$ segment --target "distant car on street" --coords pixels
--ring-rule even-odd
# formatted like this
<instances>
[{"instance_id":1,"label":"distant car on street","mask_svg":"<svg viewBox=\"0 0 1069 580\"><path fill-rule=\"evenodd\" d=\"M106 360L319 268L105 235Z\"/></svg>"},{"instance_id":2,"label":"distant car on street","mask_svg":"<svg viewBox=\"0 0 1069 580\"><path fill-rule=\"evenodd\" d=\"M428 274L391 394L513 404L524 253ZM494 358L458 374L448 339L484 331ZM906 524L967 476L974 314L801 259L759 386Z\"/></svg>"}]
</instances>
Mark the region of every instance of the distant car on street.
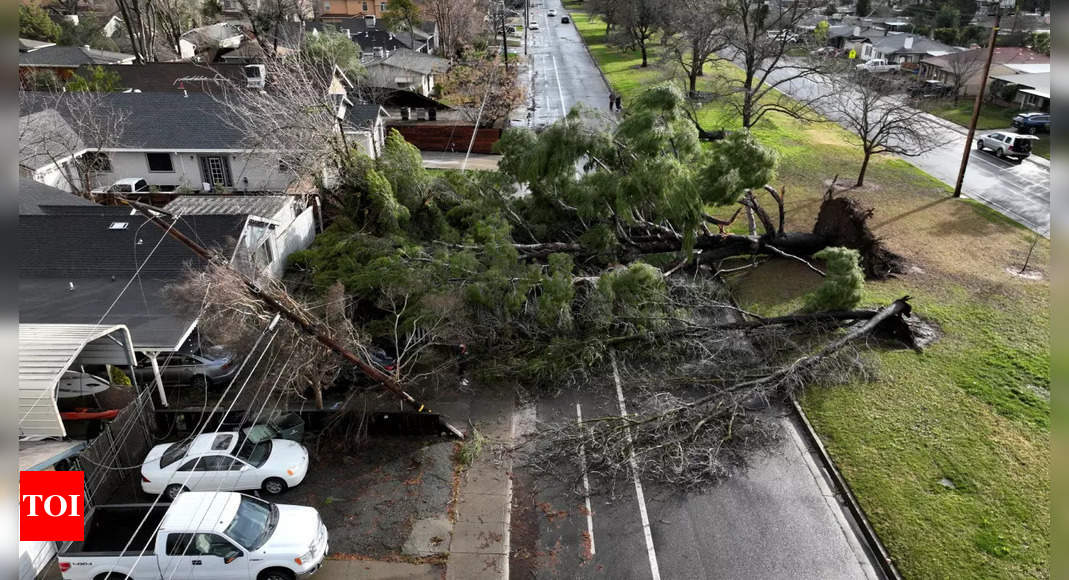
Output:
<instances>
[{"instance_id":1,"label":"distant car on street","mask_svg":"<svg viewBox=\"0 0 1069 580\"><path fill-rule=\"evenodd\" d=\"M547 14L548 14L549 17L555 17L556 15L557 14L555 9L550 9Z\"/></svg>"},{"instance_id":2,"label":"distant car on street","mask_svg":"<svg viewBox=\"0 0 1069 580\"><path fill-rule=\"evenodd\" d=\"M269 494L275 495L301 483L306 475L309 463L308 451L300 443L284 439L271 439L257 442L241 432L218 432L198 435L195 439L153 446L141 467L141 485L144 492L151 494L165 493L172 500L184 491L236 491L260 489Z\"/></svg>"},{"instance_id":3,"label":"distant car on street","mask_svg":"<svg viewBox=\"0 0 1069 580\"><path fill-rule=\"evenodd\" d=\"M570 23L570 20L569 16L565 15L561 17L561 22L562 24L566 24Z\"/></svg>"},{"instance_id":4,"label":"distant car on street","mask_svg":"<svg viewBox=\"0 0 1069 580\"><path fill-rule=\"evenodd\" d=\"M1030 112L1017 115L1013 118L1012 125L1020 133L1034 134L1041 131L1046 132L1050 132L1050 113Z\"/></svg>"},{"instance_id":5,"label":"distant car on street","mask_svg":"<svg viewBox=\"0 0 1069 580\"><path fill-rule=\"evenodd\" d=\"M539 30L539 26L537 22L532 20L529 24L528 26L529 30L535 31Z\"/></svg>"},{"instance_id":6,"label":"distant car on street","mask_svg":"<svg viewBox=\"0 0 1069 580\"><path fill-rule=\"evenodd\" d=\"M977 139L976 145L978 150L989 150L1000 157L1011 157L1022 160L1030 156L1032 148L1032 142L1039 139L1032 135L1024 135L998 132L994 132L983 135Z\"/></svg>"},{"instance_id":7,"label":"distant car on street","mask_svg":"<svg viewBox=\"0 0 1069 580\"><path fill-rule=\"evenodd\" d=\"M161 352L156 354L156 360L164 385L191 386L201 389L224 384L232 379L237 370L238 365L234 364L233 357L223 351L210 351L199 354L184 352ZM151 362L146 355L141 354L138 358L138 366L135 370L135 375L140 384L151 384L156 380Z\"/></svg>"},{"instance_id":8,"label":"distant car on street","mask_svg":"<svg viewBox=\"0 0 1069 580\"><path fill-rule=\"evenodd\" d=\"M898 64L892 64L884 59L873 59L864 63L856 65L856 70L872 73L877 73L898 72L902 67Z\"/></svg>"}]
</instances>

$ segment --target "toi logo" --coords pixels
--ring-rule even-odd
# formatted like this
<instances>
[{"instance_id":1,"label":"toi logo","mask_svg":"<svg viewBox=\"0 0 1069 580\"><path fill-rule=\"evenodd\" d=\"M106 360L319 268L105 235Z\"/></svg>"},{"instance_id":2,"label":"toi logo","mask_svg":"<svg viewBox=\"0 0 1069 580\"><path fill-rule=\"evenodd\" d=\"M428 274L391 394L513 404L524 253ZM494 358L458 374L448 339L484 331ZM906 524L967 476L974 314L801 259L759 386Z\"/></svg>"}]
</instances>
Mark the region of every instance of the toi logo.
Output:
<instances>
[{"instance_id":1,"label":"toi logo","mask_svg":"<svg viewBox=\"0 0 1069 580\"><path fill-rule=\"evenodd\" d=\"M21 471L20 476L20 541L80 541L84 539L84 474L80 471Z\"/></svg>"}]
</instances>

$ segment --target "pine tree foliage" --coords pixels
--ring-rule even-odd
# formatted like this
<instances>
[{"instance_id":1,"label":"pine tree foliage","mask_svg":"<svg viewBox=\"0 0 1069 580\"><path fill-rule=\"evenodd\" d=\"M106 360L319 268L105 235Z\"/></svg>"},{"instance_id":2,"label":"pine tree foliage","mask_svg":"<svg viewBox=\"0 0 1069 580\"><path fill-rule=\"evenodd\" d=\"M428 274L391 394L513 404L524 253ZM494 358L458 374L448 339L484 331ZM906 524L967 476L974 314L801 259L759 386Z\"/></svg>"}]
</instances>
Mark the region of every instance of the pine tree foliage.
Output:
<instances>
[{"instance_id":1,"label":"pine tree foliage","mask_svg":"<svg viewBox=\"0 0 1069 580\"><path fill-rule=\"evenodd\" d=\"M805 310L812 312L826 310L850 310L860 303L864 287L864 274L860 265L860 257L857 250L840 247L829 247L814 254L814 258L824 260L827 266L827 274L821 286L807 297Z\"/></svg>"}]
</instances>

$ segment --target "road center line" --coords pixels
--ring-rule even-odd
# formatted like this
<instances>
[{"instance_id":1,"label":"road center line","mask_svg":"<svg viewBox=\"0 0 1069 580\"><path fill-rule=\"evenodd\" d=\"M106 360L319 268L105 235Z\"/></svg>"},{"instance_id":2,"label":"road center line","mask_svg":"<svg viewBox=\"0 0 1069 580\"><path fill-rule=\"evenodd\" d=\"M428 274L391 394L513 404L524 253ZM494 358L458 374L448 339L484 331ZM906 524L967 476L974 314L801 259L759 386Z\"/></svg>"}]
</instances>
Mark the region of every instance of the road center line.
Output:
<instances>
[{"instance_id":1,"label":"road center line","mask_svg":"<svg viewBox=\"0 0 1069 580\"><path fill-rule=\"evenodd\" d=\"M566 116L567 113L564 102L563 94L559 77L559 74L555 57L555 55L551 55L554 73L556 81L560 103L562 116Z\"/></svg>"},{"instance_id":2,"label":"road center line","mask_svg":"<svg viewBox=\"0 0 1069 580\"><path fill-rule=\"evenodd\" d=\"M580 445L579 451L582 473L582 480L584 488L584 495L588 533L590 544L590 555L592 556L596 554L593 529L592 510L590 499L590 489L585 458L585 447ZM577 401L576 405L577 423L582 431L582 420L581 405Z\"/></svg>"},{"instance_id":3,"label":"road center line","mask_svg":"<svg viewBox=\"0 0 1069 580\"><path fill-rule=\"evenodd\" d=\"M659 567L653 542L651 528L646 508L643 490L638 473L637 462L632 448L629 459L633 474L636 493L647 551L653 580L660 580ZM622 387L614 355L611 355L613 373L621 416L627 416L625 404L622 391ZM624 430L629 446L633 443L629 428Z\"/></svg>"}]
</instances>

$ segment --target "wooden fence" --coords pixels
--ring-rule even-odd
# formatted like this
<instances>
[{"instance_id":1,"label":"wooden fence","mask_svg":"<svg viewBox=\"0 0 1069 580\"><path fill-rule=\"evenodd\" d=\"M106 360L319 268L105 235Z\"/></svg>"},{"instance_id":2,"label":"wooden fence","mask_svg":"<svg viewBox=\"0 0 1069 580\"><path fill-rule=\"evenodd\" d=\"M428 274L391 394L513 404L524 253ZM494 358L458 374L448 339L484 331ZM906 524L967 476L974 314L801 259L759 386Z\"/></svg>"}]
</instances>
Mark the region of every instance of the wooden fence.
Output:
<instances>
[{"instance_id":1,"label":"wooden fence","mask_svg":"<svg viewBox=\"0 0 1069 580\"><path fill-rule=\"evenodd\" d=\"M126 487L128 492L139 490L140 465L154 441L153 406L150 389L145 389L119 412L115 419L105 423L101 431L72 462L70 469L84 471L86 493L85 500L87 505L106 503L121 489Z\"/></svg>"},{"instance_id":2,"label":"wooden fence","mask_svg":"<svg viewBox=\"0 0 1069 580\"><path fill-rule=\"evenodd\" d=\"M470 125L432 124L399 124L387 125L388 129L396 129L407 141L421 150L447 152L466 152L474 131L476 136L471 151L475 153L493 153L492 147L501 138L502 128L476 128Z\"/></svg>"}]
</instances>

